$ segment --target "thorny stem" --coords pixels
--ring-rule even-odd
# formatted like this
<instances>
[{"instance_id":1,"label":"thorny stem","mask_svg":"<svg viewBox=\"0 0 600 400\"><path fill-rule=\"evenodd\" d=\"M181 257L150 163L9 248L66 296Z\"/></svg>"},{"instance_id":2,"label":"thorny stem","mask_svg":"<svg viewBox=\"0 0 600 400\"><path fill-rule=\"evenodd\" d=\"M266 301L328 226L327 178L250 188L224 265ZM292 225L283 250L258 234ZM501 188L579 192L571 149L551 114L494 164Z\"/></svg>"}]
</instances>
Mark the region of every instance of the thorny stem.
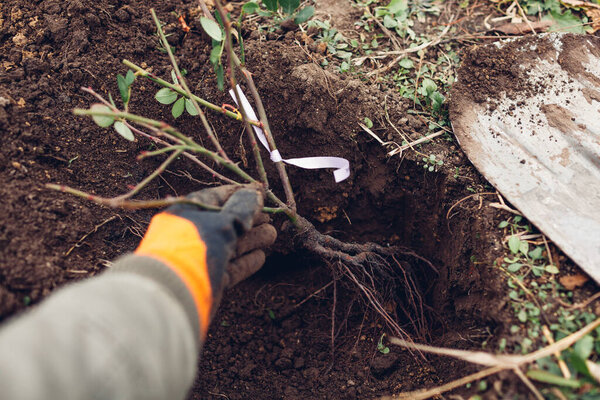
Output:
<instances>
[{"instance_id":1,"label":"thorny stem","mask_svg":"<svg viewBox=\"0 0 600 400\"><path fill-rule=\"evenodd\" d=\"M219 211L221 208L195 201L183 196L175 197L170 197L154 200L128 200L120 196L113 198L107 198L95 195L69 187L55 184L45 184L47 188L70 194L87 199L101 205L112 207L117 207L127 209L157 208L177 204L190 204L209 210Z\"/></svg>"},{"instance_id":2,"label":"thorny stem","mask_svg":"<svg viewBox=\"0 0 600 400\"><path fill-rule=\"evenodd\" d=\"M242 105L241 98L236 80L234 62L232 56L233 52L231 28L231 23L227 17L226 13L220 1L216 1L216 5L219 12L224 23L226 35L225 45L228 55L230 71L230 85L234 93L236 101L239 106L246 129L247 134L250 142L259 176L266 189L269 187L269 183L255 135L251 126L245 109Z\"/></svg>"},{"instance_id":3,"label":"thorny stem","mask_svg":"<svg viewBox=\"0 0 600 400\"><path fill-rule=\"evenodd\" d=\"M98 204L115 208L131 209L158 208L178 204L190 204L211 211L219 211L223 208L203 203L189 198L185 196L171 197L167 197L162 199L152 200L130 200L124 199L120 196L112 198L107 198L95 195L76 189L66 186L54 184L46 184L45 186L50 189L70 194L87 199ZM262 212L273 214L285 213L285 209L270 207L263 207Z\"/></svg>"},{"instance_id":4,"label":"thorny stem","mask_svg":"<svg viewBox=\"0 0 600 400\"><path fill-rule=\"evenodd\" d=\"M118 201L128 199L136 194L156 177L165 171L165 170L172 162L176 160L178 156L182 153L182 150L175 150L158 168L145 178L139 183L129 192L120 196L114 198L113 200Z\"/></svg>"},{"instance_id":5,"label":"thorny stem","mask_svg":"<svg viewBox=\"0 0 600 400\"><path fill-rule=\"evenodd\" d=\"M181 154L193 162L197 164L202 168L209 172L213 177L219 179L224 182L231 184L241 185L240 183L233 180L219 173L201 161L195 156L185 151ZM147 133L126 122L126 125L133 131L144 137L149 139L156 143L160 144L168 148L172 145L165 141L157 137ZM175 141L180 141L176 137L171 139ZM163 133L164 136L169 134Z\"/></svg>"},{"instance_id":6,"label":"thorny stem","mask_svg":"<svg viewBox=\"0 0 600 400\"><path fill-rule=\"evenodd\" d=\"M150 11L157 28L158 33L162 43L166 50L176 74L176 76L188 97L192 102L201 119L203 126L220 156L226 160L230 161L229 157L226 155L208 122L204 113L199 107L197 102L192 96L191 92L179 68L176 60L171 50L170 45L165 36L160 22L153 8L151 8Z\"/></svg>"}]
</instances>

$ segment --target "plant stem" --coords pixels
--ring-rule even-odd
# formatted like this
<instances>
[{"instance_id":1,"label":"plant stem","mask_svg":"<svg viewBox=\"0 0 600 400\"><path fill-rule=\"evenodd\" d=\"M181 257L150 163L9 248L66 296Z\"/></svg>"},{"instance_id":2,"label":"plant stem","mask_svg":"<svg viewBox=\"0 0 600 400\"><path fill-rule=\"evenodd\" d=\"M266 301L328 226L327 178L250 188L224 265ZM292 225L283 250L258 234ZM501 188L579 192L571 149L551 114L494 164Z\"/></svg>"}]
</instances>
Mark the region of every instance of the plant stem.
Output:
<instances>
[{"instance_id":1,"label":"plant stem","mask_svg":"<svg viewBox=\"0 0 600 400\"><path fill-rule=\"evenodd\" d=\"M214 134L211 127L208 122L204 113L200 108L196 100L194 99L180 70L177 62L171 50L171 48L164 33L160 22L153 8L149 10L156 25L159 36L163 45L166 49L172 65L175 71L177 77L186 94L193 104L200 117L205 130L210 138L219 155L226 160L230 161L230 159L222 148L220 143Z\"/></svg>"},{"instance_id":2,"label":"plant stem","mask_svg":"<svg viewBox=\"0 0 600 400\"><path fill-rule=\"evenodd\" d=\"M46 184L45 187L54 190L70 194L87 199L98 204L115 208L131 209L132 210L136 209L157 208L178 204L190 204L211 211L221 211L221 207L214 206L196 201L184 196L174 197L170 197L154 200L135 200L119 199L121 196L114 198L107 198L95 195L76 189L67 186L54 184ZM287 211L283 208L263 207L262 212L273 214L285 213Z\"/></svg>"},{"instance_id":3,"label":"plant stem","mask_svg":"<svg viewBox=\"0 0 600 400\"><path fill-rule=\"evenodd\" d=\"M210 173L214 177L219 179L226 183L239 185L240 183L224 176L213 169L188 152L183 152L182 155L189 159ZM168 148L172 148L173 145L157 137L142 131L125 120L125 124L133 131L140 135L152 140L153 142L158 143ZM82 87L82 90L91 94L104 104L110 108L115 112L119 112L119 110L112 106L112 104L105 99L91 88ZM174 137L164 131L160 134L175 142L179 143L185 143L181 139ZM152 130L161 132L155 128L151 128ZM147 157L147 154L141 158ZM185 147L183 144L180 146Z\"/></svg>"},{"instance_id":4,"label":"plant stem","mask_svg":"<svg viewBox=\"0 0 600 400\"><path fill-rule=\"evenodd\" d=\"M261 124L261 128L264 130L271 152L278 150L269 126L268 119L263 104L250 72L245 67L234 52L231 52L231 56L235 64L239 68L247 83L250 91L254 99L258 112ZM283 162L281 161L275 163L283 186L288 206L294 211L296 211L296 204L292 187Z\"/></svg>"},{"instance_id":5,"label":"plant stem","mask_svg":"<svg viewBox=\"0 0 600 400\"><path fill-rule=\"evenodd\" d=\"M225 159L216 153L196 143L191 139L182 134L169 125L163 122L139 116L134 114L122 112L103 111L95 110L75 109L73 113L77 115L100 116L111 116L116 119L125 119L142 124L144 126L153 128L159 131L164 131L175 136L189 146L190 150L204 155L233 172L245 180L250 183L260 183L253 178L235 164L229 160Z\"/></svg>"},{"instance_id":6,"label":"plant stem","mask_svg":"<svg viewBox=\"0 0 600 400\"><path fill-rule=\"evenodd\" d=\"M202 168L209 172L213 177L221 180L226 183L240 185L240 183L233 180L219 173L201 161L195 156L185 151L181 154L193 162L197 164ZM157 137L142 131L134 126L126 122L126 125L133 131L149 139L166 147L173 146L165 141ZM180 139L174 138L171 140L177 141Z\"/></svg>"},{"instance_id":7,"label":"plant stem","mask_svg":"<svg viewBox=\"0 0 600 400\"><path fill-rule=\"evenodd\" d=\"M123 197L124 195L113 198L107 198L95 195L66 186L54 184L45 184L47 188L70 194L87 199L98 204L115 208L133 209L156 208L177 204L190 204L209 210L218 211L222 208L209 205L195 201L183 196L175 197L170 197L154 200L128 200Z\"/></svg>"},{"instance_id":8,"label":"plant stem","mask_svg":"<svg viewBox=\"0 0 600 400\"><path fill-rule=\"evenodd\" d=\"M180 154L182 151L189 150L194 150L194 147L187 145L170 145L161 149L153 151L145 151L141 153L140 154L137 158L140 160L145 158L154 156L166 153L170 151L180 151Z\"/></svg>"},{"instance_id":9,"label":"plant stem","mask_svg":"<svg viewBox=\"0 0 600 400\"><path fill-rule=\"evenodd\" d=\"M127 193L116 197L112 200L119 201L124 200L129 198L135 195L147 185L155 178L163 172L172 162L176 160L178 156L182 153L182 150L175 150L175 152L168 157L159 167L135 186L132 190Z\"/></svg>"},{"instance_id":10,"label":"plant stem","mask_svg":"<svg viewBox=\"0 0 600 400\"><path fill-rule=\"evenodd\" d=\"M221 3L219 0L215 3L225 27L226 36L225 47L227 51L230 70L230 85L234 93L236 101L239 106L239 110L241 111L242 117L246 127L246 131L250 141L256 165L260 179L264 183L265 189L269 189L269 183L255 135L248 118L246 111L242 105L241 98L237 84L235 74L235 67L233 59L234 52L232 43L231 24Z\"/></svg>"}]
</instances>

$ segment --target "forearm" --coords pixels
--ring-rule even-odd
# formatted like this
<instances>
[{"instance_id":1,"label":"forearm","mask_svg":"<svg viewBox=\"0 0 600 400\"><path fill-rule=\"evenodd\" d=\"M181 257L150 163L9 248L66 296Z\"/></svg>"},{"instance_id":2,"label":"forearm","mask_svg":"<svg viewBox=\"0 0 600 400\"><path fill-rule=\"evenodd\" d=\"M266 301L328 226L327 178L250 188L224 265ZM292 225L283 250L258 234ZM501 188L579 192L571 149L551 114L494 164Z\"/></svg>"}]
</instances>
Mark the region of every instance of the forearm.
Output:
<instances>
[{"instance_id":1,"label":"forearm","mask_svg":"<svg viewBox=\"0 0 600 400\"><path fill-rule=\"evenodd\" d=\"M9 323L0 332L0 398L37 399L113 399L120 398L143 399L183 399L194 379L199 345L197 319L191 297L175 274L165 267L163 272L157 262L141 257L117 262L115 270L59 290L38 307Z\"/></svg>"}]
</instances>

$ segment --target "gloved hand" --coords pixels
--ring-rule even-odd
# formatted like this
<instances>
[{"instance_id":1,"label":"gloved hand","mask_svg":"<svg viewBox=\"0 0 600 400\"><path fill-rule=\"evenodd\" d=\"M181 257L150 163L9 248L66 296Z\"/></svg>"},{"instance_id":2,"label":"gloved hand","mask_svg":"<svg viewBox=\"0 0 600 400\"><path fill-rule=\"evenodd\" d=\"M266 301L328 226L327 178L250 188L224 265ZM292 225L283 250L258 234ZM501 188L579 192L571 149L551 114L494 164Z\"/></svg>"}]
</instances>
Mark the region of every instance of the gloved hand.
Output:
<instances>
[{"instance_id":1,"label":"gloved hand","mask_svg":"<svg viewBox=\"0 0 600 400\"><path fill-rule=\"evenodd\" d=\"M203 211L193 205L181 204L170 207L153 218L147 231L135 254L152 257L161 261L175 271L187 286L194 299L200 320L201 332L204 334L219 303L224 289L235 285L261 268L265 260L263 249L273 244L276 238L276 229L268 223L268 216L262 214L263 194L253 186L228 185L189 194L189 198L207 205L222 206L221 212Z\"/></svg>"}]
</instances>

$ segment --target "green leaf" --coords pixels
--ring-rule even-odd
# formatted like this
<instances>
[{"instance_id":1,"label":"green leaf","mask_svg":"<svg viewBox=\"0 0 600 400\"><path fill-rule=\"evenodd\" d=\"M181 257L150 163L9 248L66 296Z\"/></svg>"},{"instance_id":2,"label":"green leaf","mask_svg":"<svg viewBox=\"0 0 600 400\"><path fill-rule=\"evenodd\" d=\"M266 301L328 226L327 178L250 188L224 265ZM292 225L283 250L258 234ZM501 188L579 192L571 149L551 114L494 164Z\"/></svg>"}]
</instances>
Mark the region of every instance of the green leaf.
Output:
<instances>
[{"instance_id":1,"label":"green leaf","mask_svg":"<svg viewBox=\"0 0 600 400\"><path fill-rule=\"evenodd\" d=\"M179 99L174 103L171 111L174 118L178 118L183 113L185 106L185 98L182 97Z\"/></svg>"},{"instance_id":2,"label":"green leaf","mask_svg":"<svg viewBox=\"0 0 600 400\"><path fill-rule=\"evenodd\" d=\"M414 66L414 64L412 60L408 58L403 58L405 59L400 60L399 64L402 68L409 69L413 68Z\"/></svg>"},{"instance_id":3,"label":"green leaf","mask_svg":"<svg viewBox=\"0 0 600 400\"><path fill-rule=\"evenodd\" d=\"M555 23L550 27L549 32L555 32L555 31L576 33L581 34L585 33L585 28L582 24L581 19L575 15L569 10L568 10L563 13L556 11L552 11L542 20L550 20Z\"/></svg>"},{"instance_id":4,"label":"green leaf","mask_svg":"<svg viewBox=\"0 0 600 400\"><path fill-rule=\"evenodd\" d=\"M422 83L422 85L421 85L424 90L426 95L428 96L432 94L433 92L437 90L437 86L434 81L428 78L425 78Z\"/></svg>"},{"instance_id":5,"label":"green leaf","mask_svg":"<svg viewBox=\"0 0 600 400\"><path fill-rule=\"evenodd\" d=\"M522 254L527 255L529 251L529 245L527 241L521 241L519 246L519 250Z\"/></svg>"},{"instance_id":6,"label":"green leaf","mask_svg":"<svg viewBox=\"0 0 600 400\"><path fill-rule=\"evenodd\" d=\"M508 245L510 250L513 254L517 254L519 251L521 242L518 236L512 235L508 240Z\"/></svg>"},{"instance_id":7,"label":"green leaf","mask_svg":"<svg viewBox=\"0 0 600 400\"><path fill-rule=\"evenodd\" d=\"M300 0L279 0L279 4L281 5L282 9L285 14L292 14L300 5Z\"/></svg>"},{"instance_id":8,"label":"green leaf","mask_svg":"<svg viewBox=\"0 0 600 400\"><path fill-rule=\"evenodd\" d=\"M432 102L432 108L433 112L439 113L445 100L445 98L440 92L436 91L434 91L431 95L430 97Z\"/></svg>"},{"instance_id":9,"label":"green leaf","mask_svg":"<svg viewBox=\"0 0 600 400\"><path fill-rule=\"evenodd\" d=\"M191 116L195 116L199 115L191 100L190 100L186 98L185 101L185 108L189 115L190 114Z\"/></svg>"},{"instance_id":10,"label":"green leaf","mask_svg":"<svg viewBox=\"0 0 600 400\"><path fill-rule=\"evenodd\" d=\"M218 88L220 91L224 91L224 69L222 64L219 64L219 65L215 67L215 71L217 78L217 82Z\"/></svg>"},{"instance_id":11,"label":"green leaf","mask_svg":"<svg viewBox=\"0 0 600 400\"><path fill-rule=\"evenodd\" d=\"M520 322L524 323L527 322L527 312L524 310L526 309L521 309L518 314L517 316Z\"/></svg>"},{"instance_id":12,"label":"green leaf","mask_svg":"<svg viewBox=\"0 0 600 400\"><path fill-rule=\"evenodd\" d=\"M116 121L114 124L114 128L117 133L129 141L134 141L134 136L130 128L121 121Z\"/></svg>"},{"instance_id":13,"label":"green leaf","mask_svg":"<svg viewBox=\"0 0 600 400\"><path fill-rule=\"evenodd\" d=\"M125 81L127 85L127 86L131 86L135 80L135 75L132 70L128 70L128 71L125 77Z\"/></svg>"},{"instance_id":14,"label":"green leaf","mask_svg":"<svg viewBox=\"0 0 600 400\"><path fill-rule=\"evenodd\" d=\"M312 6L308 6L298 11L298 12L295 18L294 17L294 22L299 25L309 20L314 14L315 8Z\"/></svg>"},{"instance_id":15,"label":"green leaf","mask_svg":"<svg viewBox=\"0 0 600 400\"><path fill-rule=\"evenodd\" d=\"M398 26L398 22L392 16L388 14L386 14L383 19L383 23L386 28L391 28L389 29L395 28Z\"/></svg>"},{"instance_id":16,"label":"green leaf","mask_svg":"<svg viewBox=\"0 0 600 400\"><path fill-rule=\"evenodd\" d=\"M95 115L91 117L98 126L103 127L107 127L111 126L114 121L114 117L110 116L101 116ZM100 104L93 104L90 108L90 110L100 112L111 112L110 108L104 105Z\"/></svg>"},{"instance_id":17,"label":"green leaf","mask_svg":"<svg viewBox=\"0 0 600 400\"><path fill-rule=\"evenodd\" d=\"M542 258L543 249L541 246L537 246L537 247L528 253L529 257L533 260L537 260Z\"/></svg>"},{"instance_id":18,"label":"green leaf","mask_svg":"<svg viewBox=\"0 0 600 400\"><path fill-rule=\"evenodd\" d=\"M524 264L516 263L512 263L514 264L510 264L507 268L508 271L514 273L520 270L523 265Z\"/></svg>"},{"instance_id":19,"label":"green leaf","mask_svg":"<svg viewBox=\"0 0 600 400\"><path fill-rule=\"evenodd\" d=\"M405 13L408 9L408 4L407 0L391 0L391 2L386 6L389 12L395 15L397 14L401 14Z\"/></svg>"},{"instance_id":20,"label":"green leaf","mask_svg":"<svg viewBox=\"0 0 600 400\"><path fill-rule=\"evenodd\" d=\"M558 274L559 272L558 268L554 265L548 265L546 266L545 266L544 270L549 273L554 274Z\"/></svg>"},{"instance_id":21,"label":"green leaf","mask_svg":"<svg viewBox=\"0 0 600 400\"><path fill-rule=\"evenodd\" d=\"M582 360L588 359L592 353L594 345L594 340L591 335L587 335L575 343L573 350Z\"/></svg>"},{"instance_id":22,"label":"green leaf","mask_svg":"<svg viewBox=\"0 0 600 400\"><path fill-rule=\"evenodd\" d=\"M365 117L364 120L365 126L370 129L371 128L373 127L373 122L367 117Z\"/></svg>"},{"instance_id":23,"label":"green leaf","mask_svg":"<svg viewBox=\"0 0 600 400\"><path fill-rule=\"evenodd\" d=\"M251 1L246 3L242 6L242 14L244 14L249 15L254 13L261 8L260 7L256 2L254 2Z\"/></svg>"},{"instance_id":24,"label":"green leaf","mask_svg":"<svg viewBox=\"0 0 600 400\"><path fill-rule=\"evenodd\" d=\"M587 376L590 376L590 372L588 367L586 363L586 359L581 358L578 354L572 352L569 357L569 364L573 367L579 372Z\"/></svg>"},{"instance_id":25,"label":"green leaf","mask_svg":"<svg viewBox=\"0 0 600 400\"><path fill-rule=\"evenodd\" d=\"M221 55L222 45L217 45L212 48L210 56L210 62L215 66L216 66L220 63L220 59Z\"/></svg>"},{"instance_id":26,"label":"green leaf","mask_svg":"<svg viewBox=\"0 0 600 400\"><path fill-rule=\"evenodd\" d=\"M155 98L159 103L168 105L176 101L178 96L178 94L174 91L168 88L162 88L156 93Z\"/></svg>"},{"instance_id":27,"label":"green leaf","mask_svg":"<svg viewBox=\"0 0 600 400\"><path fill-rule=\"evenodd\" d=\"M385 346L387 347L384 347L379 351L383 354L388 354L390 351L389 347Z\"/></svg>"},{"instance_id":28,"label":"green leaf","mask_svg":"<svg viewBox=\"0 0 600 400\"><path fill-rule=\"evenodd\" d=\"M569 387L574 388L578 388L581 386L581 382L576 380L569 379L559 376L553 374L549 372L541 370L530 370L525 374L530 378L540 382L552 384L559 386Z\"/></svg>"},{"instance_id":29,"label":"green leaf","mask_svg":"<svg viewBox=\"0 0 600 400\"><path fill-rule=\"evenodd\" d=\"M129 90L128 86L126 82L126 78L120 74L118 74L117 77L117 81L119 90L122 100L124 104L127 104L129 100Z\"/></svg>"},{"instance_id":30,"label":"green leaf","mask_svg":"<svg viewBox=\"0 0 600 400\"><path fill-rule=\"evenodd\" d=\"M200 20L201 25L204 31L213 39L220 42L223 40L223 33L218 23L206 17L201 17Z\"/></svg>"},{"instance_id":31,"label":"green leaf","mask_svg":"<svg viewBox=\"0 0 600 400\"><path fill-rule=\"evenodd\" d=\"M276 12L278 8L278 1L276 0L262 0L262 2L269 11Z\"/></svg>"},{"instance_id":32,"label":"green leaf","mask_svg":"<svg viewBox=\"0 0 600 400\"><path fill-rule=\"evenodd\" d=\"M507 227L509 225L508 221L503 221L497 226L502 229Z\"/></svg>"}]
</instances>

